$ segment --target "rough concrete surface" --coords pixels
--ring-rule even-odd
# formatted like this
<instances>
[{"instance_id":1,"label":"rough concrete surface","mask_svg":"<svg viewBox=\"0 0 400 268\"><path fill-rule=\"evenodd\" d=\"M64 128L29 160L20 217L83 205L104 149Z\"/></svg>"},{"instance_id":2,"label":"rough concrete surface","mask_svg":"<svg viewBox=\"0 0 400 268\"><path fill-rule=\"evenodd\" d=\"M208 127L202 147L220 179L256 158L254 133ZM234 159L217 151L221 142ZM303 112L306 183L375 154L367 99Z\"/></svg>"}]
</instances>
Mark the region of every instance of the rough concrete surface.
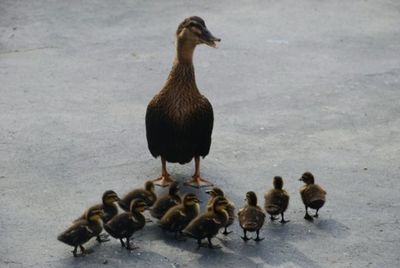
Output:
<instances>
[{"instance_id":1,"label":"rough concrete surface","mask_svg":"<svg viewBox=\"0 0 400 268\"><path fill-rule=\"evenodd\" d=\"M400 187L398 181L400 166L400 1L367 1L288 1L99 1L32 1L0 0L0 267L208 267L399 267L400 229ZM55 237L90 205L99 202L103 191L111 188L122 194L159 175L161 164L148 153L145 135L144 117L147 103L162 86L170 70L175 51L174 34L178 23L191 14L204 18L211 32L223 39L218 49L201 46L195 50L196 82L214 106L215 121L211 151L202 163L203 175L221 186L238 207L242 206L246 190L255 190L262 205L264 192L271 187L273 175L282 175L292 199L286 217L292 221L285 225L267 221L262 231L265 241L244 243L240 238L241 230L236 222L229 237L219 236L213 240L223 246L220 250L196 249L196 241L177 242L161 232L155 223L150 223L132 239L141 248L130 253L120 248L118 240L99 245L93 240L86 245L95 252L83 258L73 258L69 247L57 241ZM298 190L302 184L297 180L305 170L313 171L317 180L328 192L326 205L320 212L320 218L313 223L306 222ZM194 164L168 166L171 174L181 182L191 176ZM204 190L183 189L197 193L205 200Z\"/></svg>"}]
</instances>

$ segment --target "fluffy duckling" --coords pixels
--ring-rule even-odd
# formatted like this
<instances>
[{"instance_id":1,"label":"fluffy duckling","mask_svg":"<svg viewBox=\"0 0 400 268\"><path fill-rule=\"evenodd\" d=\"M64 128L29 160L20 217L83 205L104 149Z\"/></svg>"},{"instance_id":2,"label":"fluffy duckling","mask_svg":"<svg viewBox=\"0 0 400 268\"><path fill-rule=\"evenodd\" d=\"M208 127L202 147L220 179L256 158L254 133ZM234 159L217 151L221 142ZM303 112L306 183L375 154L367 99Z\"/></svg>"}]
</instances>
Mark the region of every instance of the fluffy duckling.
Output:
<instances>
[{"instance_id":1,"label":"fluffy duckling","mask_svg":"<svg viewBox=\"0 0 400 268\"><path fill-rule=\"evenodd\" d=\"M227 230L228 227L233 224L235 217L235 207L233 203L230 200L226 199L228 201L228 205L226 207L226 211L228 212L229 218L226 225L223 227L225 228L223 234L226 235L230 234L232 232ZM226 198L223 191L219 188L218 187L214 187L210 190L208 190L205 192L211 196L207 204L207 210L212 212L213 208L213 203L216 197L221 196Z\"/></svg>"},{"instance_id":2,"label":"fluffy duckling","mask_svg":"<svg viewBox=\"0 0 400 268\"><path fill-rule=\"evenodd\" d=\"M175 206L169 209L166 214L162 217L159 223L162 228L168 231L175 233L175 237L176 239L179 232L181 234L183 229L199 214L199 204L200 202L196 195L192 193L187 193L183 199L183 203Z\"/></svg>"},{"instance_id":3,"label":"fluffy duckling","mask_svg":"<svg viewBox=\"0 0 400 268\"><path fill-rule=\"evenodd\" d=\"M219 229L225 227L229 219L229 216L227 210L229 203L224 196L219 196L214 199L211 210L208 210L204 213L195 218L183 231L184 234L197 240L198 246L201 247L201 240L207 237L209 248L215 248L211 241L212 238L218 233Z\"/></svg>"},{"instance_id":4,"label":"fluffy duckling","mask_svg":"<svg viewBox=\"0 0 400 268\"><path fill-rule=\"evenodd\" d=\"M318 213L319 209L323 206L326 200L326 191L318 185L314 183L314 178L313 174L309 172L305 172L299 180L302 181L306 184L300 190L301 197L306 209L306 213L304 217L306 220L313 221L313 219L308 213L308 209L309 207L316 210L314 217L318 217Z\"/></svg>"},{"instance_id":5,"label":"fluffy duckling","mask_svg":"<svg viewBox=\"0 0 400 268\"><path fill-rule=\"evenodd\" d=\"M273 181L274 189L273 189L266 193L264 197L265 199L265 207L264 205L265 210L270 216L271 220L276 220L275 215L281 214L281 220L280 222L284 224L285 223L290 221L284 219L284 213L286 210L288 206L289 202L289 196L287 192L283 189L283 181L281 177L279 176L275 176Z\"/></svg>"},{"instance_id":6,"label":"fluffy duckling","mask_svg":"<svg viewBox=\"0 0 400 268\"><path fill-rule=\"evenodd\" d=\"M85 248L82 246L92 238L96 237L100 234L102 230L102 226L101 219L103 216L103 210L96 208L89 208L85 214L85 219L78 220L74 222L72 226L58 236L57 239L62 242L66 244L74 247L73 253L74 257L78 256L77 252L78 246L81 251L81 255L85 254Z\"/></svg>"},{"instance_id":7,"label":"fluffy duckling","mask_svg":"<svg viewBox=\"0 0 400 268\"><path fill-rule=\"evenodd\" d=\"M145 202L148 207L150 207L156 202L157 198L154 185L152 181L147 181L144 188L136 189L133 190L127 194L121 199L118 203L123 210L128 211L129 211L130 207L131 201L135 199L141 199Z\"/></svg>"},{"instance_id":8,"label":"fluffy duckling","mask_svg":"<svg viewBox=\"0 0 400 268\"><path fill-rule=\"evenodd\" d=\"M146 221L144 215L142 214L147 207L146 203L140 199L134 199L131 203L130 208L130 212L125 212L115 217L108 222L104 227L104 228L109 234L115 238L120 240L122 247L126 247L126 249L131 250L138 248L136 247L131 247L130 242L130 237L137 231L141 229L145 226ZM126 244L124 243L123 238L127 239L126 240Z\"/></svg>"},{"instance_id":9,"label":"fluffy duckling","mask_svg":"<svg viewBox=\"0 0 400 268\"><path fill-rule=\"evenodd\" d=\"M179 194L179 183L175 181L170 185L169 191L167 194L157 199L157 200L150 211L150 213L154 218L161 219L168 210L172 207L181 203L181 198Z\"/></svg>"},{"instance_id":10,"label":"fluffy duckling","mask_svg":"<svg viewBox=\"0 0 400 268\"><path fill-rule=\"evenodd\" d=\"M245 241L251 239L247 237L247 231L252 232L256 232L257 236L255 241L260 241L264 239L259 237L259 232L263 225L265 220L265 214L261 208L257 204L257 197L254 192L250 191L251 192L247 192L245 201L247 201L247 205L243 208L239 210L238 214L239 220L240 225L244 232L244 236L241 238Z\"/></svg>"}]
</instances>

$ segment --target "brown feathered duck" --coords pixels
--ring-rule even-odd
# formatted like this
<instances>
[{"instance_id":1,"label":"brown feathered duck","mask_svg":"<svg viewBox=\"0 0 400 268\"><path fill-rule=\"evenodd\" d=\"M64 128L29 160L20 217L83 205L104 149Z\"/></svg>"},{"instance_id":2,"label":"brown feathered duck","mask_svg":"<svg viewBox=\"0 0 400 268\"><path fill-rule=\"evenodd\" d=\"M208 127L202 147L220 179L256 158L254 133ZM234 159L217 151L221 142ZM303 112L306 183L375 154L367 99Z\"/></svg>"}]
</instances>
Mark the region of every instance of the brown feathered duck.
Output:
<instances>
[{"instance_id":1,"label":"brown feathered duck","mask_svg":"<svg viewBox=\"0 0 400 268\"><path fill-rule=\"evenodd\" d=\"M256 232L257 236L255 241L260 241L264 239L259 237L259 232L263 225L265 220L265 214L261 208L257 204L257 197L254 192L250 191L251 192L247 192L245 201L247 202L244 208L241 208L238 213L239 222L242 229L243 229L244 235L242 238L245 241L251 239L247 237L247 232Z\"/></svg>"},{"instance_id":2,"label":"brown feathered duck","mask_svg":"<svg viewBox=\"0 0 400 268\"><path fill-rule=\"evenodd\" d=\"M272 221L276 220L275 216L280 214L281 216L281 223L286 223L290 221L284 219L284 213L288 207L289 201L289 195L283 188L283 181L282 177L278 176L275 176L273 180L274 189L271 190L264 195L265 201L265 206L264 204L265 211L269 214Z\"/></svg>"},{"instance_id":3,"label":"brown feathered duck","mask_svg":"<svg viewBox=\"0 0 400 268\"><path fill-rule=\"evenodd\" d=\"M196 85L194 68L192 59L196 45L205 44L213 48L220 39L213 36L207 28L203 19L194 15L180 23L176 32L176 55L172 69L165 84L159 93L148 104L146 115L146 133L149 149L154 158L161 157L162 171L160 177L154 180L155 184L162 186L167 186L173 181L167 171L166 162L185 164L195 158L195 171L193 177L184 184L196 187L213 185L200 176L200 157L205 157L209 152L211 144L211 137L213 126L213 109L206 97L202 95Z\"/></svg>"},{"instance_id":4,"label":"brown feathered duck","mask_svg":"<svg viewBox=\"0 0 400 268\"><path fill-rule=\"evenodd\" d=\"M83 246L87 242L92 238L97 236L101 233L102 229L101 217L103 216L103 210L96 208L89 208L85 214L85 219L76 220L69 228L58 236L57 239L62 242L75 248L72 252L74 257L79 256L77 252L78 246L81 251L81 255L83 255L87 252Z\"/></svg>"},{"instance_id":5,"label":"brown feathered duck","mask_svg":"<svg viewBox=\"0 0 400 268\"><path fill-rule=\"evenodd\" d=\"M205 212L197 217L192 221L189 224L183 231L183 234L189 237L196 239L199 247L203 246L201 243L202 239L207 238L209 248L219 248L219 246L215 247L212 243L211 240L218 232L221 228L225 227L229 219L229 216L227 211L227 207L230 203L223 197L218 195L213 201L212 209Z\"/></svg>"},{"instance_id":6,"label":"brown feathered duck","mask_svg":"<svg viewBox=\"0 0 400 268\"><path fill-rule=\"evenodd\" d=\"M153 206L150 211L151 216L158 219L161 219L168 210L172 207L177 205L181 203L181 198L179 194L179 183L175 181L170 185L170 187L168 192L166 195L159 197Z\"/></svg>"},{"instance_id":7,"label":"brown feathered duck","mask_svg":"<svg viewBox=\"0 0 400 268\"><path fill-rule=\"evenodd\" d=\"M108 221L118 214L118 208L115 202L118 202L120 199L117 194L113 191L112 190L108 190L103 193L102 199L102 203L94 205L88 209L98 209L103 210L103 214L102 218L103 224L107 223ZM99 243L109 241L104 235L103 239L99 234L96 239ZM86 217L85 213L83 213L83 215L74 221L74 222L85 219Z\"/></svg>"},{"instance_id":8,"label":"brown feathered duck","mask_svg":"<svg viewBox=\"0 0 400 268\"><path fill-rule=\"evenodd\" d=\"M126 211L130 211L130 205L132 200L137 199L142 199L146 204L149 207L153 206L157 199L157 194L156 196L154 185L152 181L147 181L144 186L144 188L135 189L125 195L118 203L121 208Z\"/></svg>"},{"instance_id":9,"label":"brown feathered duck","mask_svg":"<svg viewBox=\"0 0 400 268\"><path fill-rule=\"evenodd\" d=\"M196 195L192 193L187 193L183 198L182 204L177 205L169 209L165 215L161 219L159 223L160 227L167 231L174 232L176 239L178 234L182 234L182 230L199 214L199 200Z\"/></svg>"},{"instance_id":10,"label":"brown feathered duck","mask_svg":"<svg viewBox=\"0 0 400 268\"><path fill-rule=\"evenodd\" d=\"M232 232L227 230L228 227L233 224L235 217L235 207L233 203L229 200L226 197L224 193L221 189L217 187L213 187L212 189L206 191L206 193L210 195L210 199L208 201L207 206L207 210L212 212L213 208L213 203L216 197L221 196L221 197L225 197L228 202L226 206L226 210L228 213L229 218L224 228L223 234L226 235L230 234Z\"/></svg>"},{"instance_id":11,"label":"brown feathered duck","mask_svg":"<svg viewBox=\"0 0 400 268\"><path fill-rule=\"evenodd\" d=\"M314 183L314 178L313 174L309 172L305 172L299 180L304 182L305 184L300 190L301 197L303 202L305 206L306 213L304 217L306 220L313 221L313 217L308 214L308 207L316 210L314 217L318 217L318 212L321 207L325 204L326 198L326 191L318 185Z\"/></svg>"},{"instance_id":12,"label":"brown feathered duck","mask_svg":"<svg viewBox=\"0 0 400 268\"><path fill-rule=\"evenodd\" d=\"M122 246L129 250L137 249L137 247L131 247L130 240L131 236L137 231L143 228L145 225L146 220L142 213L148 208L146 204L143 200L139 199L135 199L131 201L130 208L130 212L125 212L116 216L104 225L104 229L113 237L120 240ZM126 245L123 241L124 237L126 240Z\"/></svg>"}]
</instances>

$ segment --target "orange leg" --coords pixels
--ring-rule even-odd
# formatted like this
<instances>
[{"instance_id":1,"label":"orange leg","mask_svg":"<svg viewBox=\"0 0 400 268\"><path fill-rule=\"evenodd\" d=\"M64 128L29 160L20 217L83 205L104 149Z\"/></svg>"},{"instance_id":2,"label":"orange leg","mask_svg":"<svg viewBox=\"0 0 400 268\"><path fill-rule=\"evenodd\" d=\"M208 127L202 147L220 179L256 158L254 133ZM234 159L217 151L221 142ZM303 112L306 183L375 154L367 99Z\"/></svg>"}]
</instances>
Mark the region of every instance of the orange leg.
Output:
<instances>
[{"instance_id":1,"label":"orange leg","mask_svg":"<svg viewBox=\"0 0 400 268\"><path fill-rule=\"evenodd\" d=\"M190 180L185 182L185 186L186 185L198 188L203 187L212 186L214 185L210 182L204 179L200 176L200 158L199 156L195 156L195 172L191 179Z\"/></svg>"},{"instance_id":2,"label":"orange leg","mask_svg":"<svg viewBox=\"0 0 400 268\"><path fill-rule=\"evenodd\" d=\"M165 187L170 185L174 180L173 181L167 171L166 166L166 160L162 157L161 156L162 168L162 173L160 177L158 178L153 180L154 184L160 186Z\"/></svg>"}]
</instances>

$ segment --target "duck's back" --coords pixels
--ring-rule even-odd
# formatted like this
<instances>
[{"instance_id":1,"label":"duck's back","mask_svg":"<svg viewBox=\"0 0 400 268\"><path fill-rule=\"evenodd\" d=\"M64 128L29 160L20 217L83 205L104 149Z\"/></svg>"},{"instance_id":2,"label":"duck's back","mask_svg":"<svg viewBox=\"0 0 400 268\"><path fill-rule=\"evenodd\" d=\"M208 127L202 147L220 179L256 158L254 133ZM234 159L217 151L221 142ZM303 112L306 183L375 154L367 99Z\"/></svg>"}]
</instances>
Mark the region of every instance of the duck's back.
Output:
<instances>
[{"instance_id":1,"label":"duck's back","mask_svg":"<svg viewBox=\"0 0 400 268\"><path fill-rule=\"evenodd\" d=\"M213 125L213 110L209 101L197 91L189 92L182 91L179 94L173 91L164 90L154 97L147 107L146 118L146 133L149 150L154 157L162 156L169 162L178 162L182 164L189 162L195 156L200 156L205 157L209 152L211 144L211 137Z\"/></svg>"},{"instance_id":2,"label":"duck's back","mask_svg":"<svg viewBox=\"0 0 400 268\"><path fill-rule=\"evenodd\" d=\"M274 215L284 212L287 209L289 201L289 196L286 191L282 190L276 190L274 189L270 191L264 196L265 198L265 209L269 214Z\"/></svg>"},{"instance_id":3,"label":"duck's back","mask_svg":"<svg viewBox=\"0 0 400 268\"><path fill-rule=\"evenodd\" d=\"M239 211L239 222L241 227L249 231L254 231L261 228L263 226L265 218L265 215L260 207L256 206L247 206Z\"/></svg>"},{"instance_id":4,"label":"duck's back","mask_svg":"<svg viewBox=\"0 0 400 268\"><path fill-rule=\"evenodd\" d=\"M302 187L300 191L302 199L304 203L304 204L308 205L314 202L325 202L326 197L326 193L319 185L315 184L309 184L311 185L306 185L303 187Z\"/></svg>"},{"instance_id":5,"label":"duck's back","mask_svg":"<svg viewBox=\"0 0 400 268\"><path fill-rule=\"evenodd\" d=\"M86 242L91 238L95 236L94 231L90 229L89 224L89 222L85 220L76 220L72 226L62 233L57 237L58 240L69 245L74 246L82 244Z\"/></svg>"}]
</instances>

